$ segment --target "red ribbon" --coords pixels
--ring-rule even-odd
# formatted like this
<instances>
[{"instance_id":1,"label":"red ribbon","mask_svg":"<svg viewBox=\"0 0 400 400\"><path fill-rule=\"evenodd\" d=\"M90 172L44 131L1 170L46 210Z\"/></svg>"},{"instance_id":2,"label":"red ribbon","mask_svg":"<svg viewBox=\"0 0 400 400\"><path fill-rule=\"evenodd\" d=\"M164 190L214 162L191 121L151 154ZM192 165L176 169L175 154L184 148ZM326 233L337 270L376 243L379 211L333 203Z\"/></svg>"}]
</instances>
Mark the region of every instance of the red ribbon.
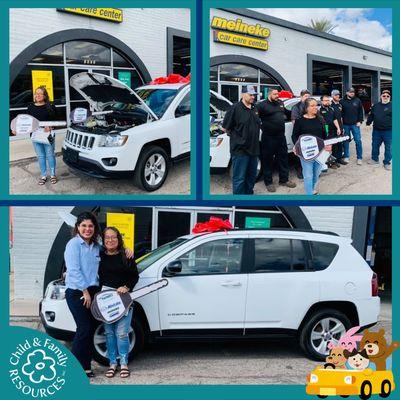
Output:
<instances>
[{"instance_id":1,"label":"red ribbon","mask_svg":"<svg viewBox=\"0 0 400 400\"><path fill-rule=\"evenodd\" d=\"M202 223L197 223L192 230L192 233L196 234L198 233L213 232L231 230L234 228L228 219L224 220L220 218L216 217L210 217L210 221Z\"/></svg>"},{"instance_id":2,"label":"red ribbon","mask_svg":"<svg viewBox=\"0 0 400 400\"><path fill-rule=\"evenodd\" d=\"M278 93L280 99L290 99L296 97L289 91L283 90Z\"/></svg>"},{"instance_id":3,"label":"red ribbon","mask_svg":"<svg viewBox=\"0 0 400 400\"><path fill-rule=\"evenodd\" d=\"M156 78L150 82L150 85L166 84L183 83L190 83L191 77L190 73L185 77L182 76L178 74L169 74L168 76L164 77L160 77Z\"/></svg>"}]
</instances>

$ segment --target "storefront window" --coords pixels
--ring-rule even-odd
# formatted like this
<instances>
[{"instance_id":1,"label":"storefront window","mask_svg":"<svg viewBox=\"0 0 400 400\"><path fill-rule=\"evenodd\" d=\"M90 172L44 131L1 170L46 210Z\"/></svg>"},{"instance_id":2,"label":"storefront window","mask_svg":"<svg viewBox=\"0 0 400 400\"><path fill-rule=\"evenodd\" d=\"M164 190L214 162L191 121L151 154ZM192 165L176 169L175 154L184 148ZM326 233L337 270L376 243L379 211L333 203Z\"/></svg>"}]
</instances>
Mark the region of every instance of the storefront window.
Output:
<instances>
[{"instance_id":1,"label":"storefront window","mask_svg":"<svg viewBox=\"0 0 400 400\"><path fill-rule=\"evenodd\" d=\"M114 78L115 78L121 81L131 88L134 89L142 85L143 85L143 81L136 70L129 70L123 69L125 70L114 69L114 73L113 74Z\"/></svg>"},{"instance_id":2,"label":"storefront window","mask_svg":"<svg viewBox=\"0 0 400 400\"><path fill-rule=\"evenodd\" d=\"M392 92L392 76L388 75L381 74L380 85L381 89L381 93L384 90L389 90L391 94Z\"/></svg>"},{"instance_id":3,"label":"storefront window","mask_svg":"<svg viewBox=\"0 0 400 400\"><path fill-rule=\"evenodd\" d=\"M64 71L62 66L49 66L27 65L14 81L11 86L10 91L10 108L16 108L27 107L29 103L33 103L33 89L32 71L52 71L52 81L54 98L53 103L56 105L65 105L66 101L64 79Z\"/></svg>"},{"instance_id":4,"label":"storefront window","mask_svg":"<svg viewBox=\"0 0 400 400\"><path fill-rule=\"evenodd\" d=\"M258 70L249 66L240 64L222 64L220 67L220 81L226 81L240 83L258 83Z\"/></svg>"},{"instance_id":5,"label":"storefront window","mask_svg":"<svg viewBox=\"0 0 400 400\"><path fill-rule=\"evenodd\" d=\"M343 93L343 85L344 67L339 65L322 62L313 61L313 71L312 75L313 83L312 91L314 95L322 95L326 94L330 95L331 91L335 89Z\"/></svg>"},{"instance_id":6,"label":"storefront window","mask_svg":"<svg viewBox=\"0 0 400 400\"><path fill-rule=\"evenodd\" d=\"M58 44L58 45L52 47L44 51L32 59L32 63L56 64L62 64L63 62L63 48L62 44Z\"/></svg>"},{"instance_id":7,"label":"storefront window","mask_svg":"<svg viewBox=\"0 0 400 400\"><path fill-rule=\"evenodd\" d=\"M186 76L190 73L191 69L190 58L190 39L178 36L173 36L173 73L183 75L181 76Z\"/></svg>"},{"instance_id":8,"label":"storefront window","mask_svg":"<svg viewBox=\"0 0 400 400\"><path fill-rule=\"evenodd\" d=\"M77 64L92 65L111 66L111 49L97 43L82 41L71 41L65 43L66 59L67 64Z\"/></svg>"},{"instance_id":9,"label":"storefront window","mask_svg":"<svg viewBox=\"0 0 400 400\"><path fill-rule=\"evenodd\" d=\"M113 52L113 65L114 67L125 68L131 68L133 67L131 63L117 52L114 49Z\"/></svg>"},{"instance_id":10,"label":"storefront window","mask_svg":"<svg viewBox=\"0 0 400 400\"><path fill-rule=\"evenodd\" d=\"M214 66L210 68L210 81L217 81L218 79L218 66Z\"/></svg>"}]
</instances>

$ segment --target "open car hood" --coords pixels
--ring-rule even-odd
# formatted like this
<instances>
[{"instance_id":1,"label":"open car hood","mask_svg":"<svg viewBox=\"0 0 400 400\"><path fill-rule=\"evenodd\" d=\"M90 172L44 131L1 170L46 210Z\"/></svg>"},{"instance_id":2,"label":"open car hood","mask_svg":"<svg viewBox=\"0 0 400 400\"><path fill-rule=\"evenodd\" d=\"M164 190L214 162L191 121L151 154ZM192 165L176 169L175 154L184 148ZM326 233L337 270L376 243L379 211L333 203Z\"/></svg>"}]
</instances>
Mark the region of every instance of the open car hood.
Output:
<instances>
[{"instance_id":1,"label":"open car hood","mask_svg":"<svg viewBox=\"0 0 400 400\"><path fill-rule=\"evenodd\" d=\"M230 101L223 96L211 90L210 91L210 104L219 110L225 112L229 110L231 108L232 104Z\"/></svg>"},{"instance_id":2,"label":"open car hood","mask_svg":"<svg viewBox=\"0 0 400 400\"><path fill-rule=\"evenodd\" d=\"M141 106L144 109L156 120L159 118L156 115L140 97L129 87L120 81L112 77L103 74L95 73L83 72L73 75L70 79L70 85L78 92L79 92L95 111L102 111L104 107L113 103L122 103Z\"/></svg>"}]
</instances>

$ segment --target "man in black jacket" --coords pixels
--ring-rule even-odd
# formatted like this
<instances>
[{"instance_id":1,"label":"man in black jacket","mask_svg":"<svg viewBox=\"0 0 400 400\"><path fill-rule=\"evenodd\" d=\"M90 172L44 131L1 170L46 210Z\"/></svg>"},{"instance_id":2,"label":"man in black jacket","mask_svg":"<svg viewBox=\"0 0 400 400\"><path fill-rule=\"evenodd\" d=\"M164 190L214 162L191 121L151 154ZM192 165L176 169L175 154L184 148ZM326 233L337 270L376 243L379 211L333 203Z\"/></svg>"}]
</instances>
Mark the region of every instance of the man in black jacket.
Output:
<instances>
[{"instance_id":1,"label":"man in black jacket","mask_svg":"<svg viewBox=\"0 0 400 400\"><path fill-rule=\"evenodd\" d=\"M352 87L347 90L346 95L340 102L342 106L342 113L344 134L349 136L353 135L356 147L357 165L362 165L362 146L361 133L360 126L363 121L364 117L364 113L362 104L360 99L355 96L355 91L353 87ZM349 142L344 142L344 161L349 162L350 153Z\"/></svg>"},{"instance_id":2,"label":"man in black jacket","mask_svg":"<svg viewBox=\"0 0 400 400\"><path fill-rule=\"evenodd\" d=\"M230 148L232 164L232 184L233 194L253 194L253 190L257 176L257 167L259 158L259 142L261 122L258 115L255 105L255 97L257 94L253 86L247 85L243 87L242 97L240 101L232 105L226 114L222 124L222 129L227 132L230 139Z\"/></svg>"},{"instance_id":3,"label":"man in black jacket","mask_svg":"<svg viewBox=\"0 0 400 400\"><path fill-rule=\"evenodd\" d=\"M383 165L386 170L390 170L391 166L392 154L391 150L392 142L392 105L390 93L388 90L384 90L381 95L381 101L373 105L367 119L367 127L373 123L372 142L372 152L371 159L367 164L379 165L379 149L382 143L384 143L384 156Z\"/></svg>"},{"instance_id":4,"label":"man in black jacket","mask_svg":"<svg viewBox=\"0 0 400 400\"><path fill-rule=\"evenodd\" d=\"M269 192L275 192L276 188L273 184L273 179L272 174L273 170L274 158L277 161L279 170L279 185L285 186L291 188L297 187L295 183L289 180L288 149L285 134L285 110L283 102L279 98L279 93L277 89L270 89L267 98L256 105L262 124L261 157L262 167L264 178L264 182Z\"/></svg>"}]
</instances>

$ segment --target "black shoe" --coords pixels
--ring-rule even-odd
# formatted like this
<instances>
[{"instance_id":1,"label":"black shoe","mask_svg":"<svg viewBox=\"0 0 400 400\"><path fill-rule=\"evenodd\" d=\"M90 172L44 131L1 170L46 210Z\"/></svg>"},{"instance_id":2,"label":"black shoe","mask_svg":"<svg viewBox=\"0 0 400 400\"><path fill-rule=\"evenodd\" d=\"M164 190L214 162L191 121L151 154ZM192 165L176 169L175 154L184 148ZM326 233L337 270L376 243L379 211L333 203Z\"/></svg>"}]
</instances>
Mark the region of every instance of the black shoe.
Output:
<instances>
[{"instance_id":1,"label":"black shoe","mask_svg":"<svg viewBox=\"0 0 400 400\"><path fill-rule=\"evenodd\" d=\"M302 170L296 170L296 174L297 178L302 180L303 178Z\"/></svg>"},{"instance_id":2,"label":"black shoe","mask_svg":"<svg viewBox=\"0 0 400 400\"><path fill-rule=\"evenodd\" d=\"M94 378L95 376L94 372L91 370L89 371L85 371L87 377L90 378Z\"/></svg>"},{"instance_id":3,"label":"black shoe","mask_svg":"<svg viewBox=\"0 0 400 400\"><path fill-rule=\"evenodd\" d=\"M348 165L348 162L346 161L342 158L341 158L337 160L338 163L342 165Z\"/></svg>"}]
</instances>

